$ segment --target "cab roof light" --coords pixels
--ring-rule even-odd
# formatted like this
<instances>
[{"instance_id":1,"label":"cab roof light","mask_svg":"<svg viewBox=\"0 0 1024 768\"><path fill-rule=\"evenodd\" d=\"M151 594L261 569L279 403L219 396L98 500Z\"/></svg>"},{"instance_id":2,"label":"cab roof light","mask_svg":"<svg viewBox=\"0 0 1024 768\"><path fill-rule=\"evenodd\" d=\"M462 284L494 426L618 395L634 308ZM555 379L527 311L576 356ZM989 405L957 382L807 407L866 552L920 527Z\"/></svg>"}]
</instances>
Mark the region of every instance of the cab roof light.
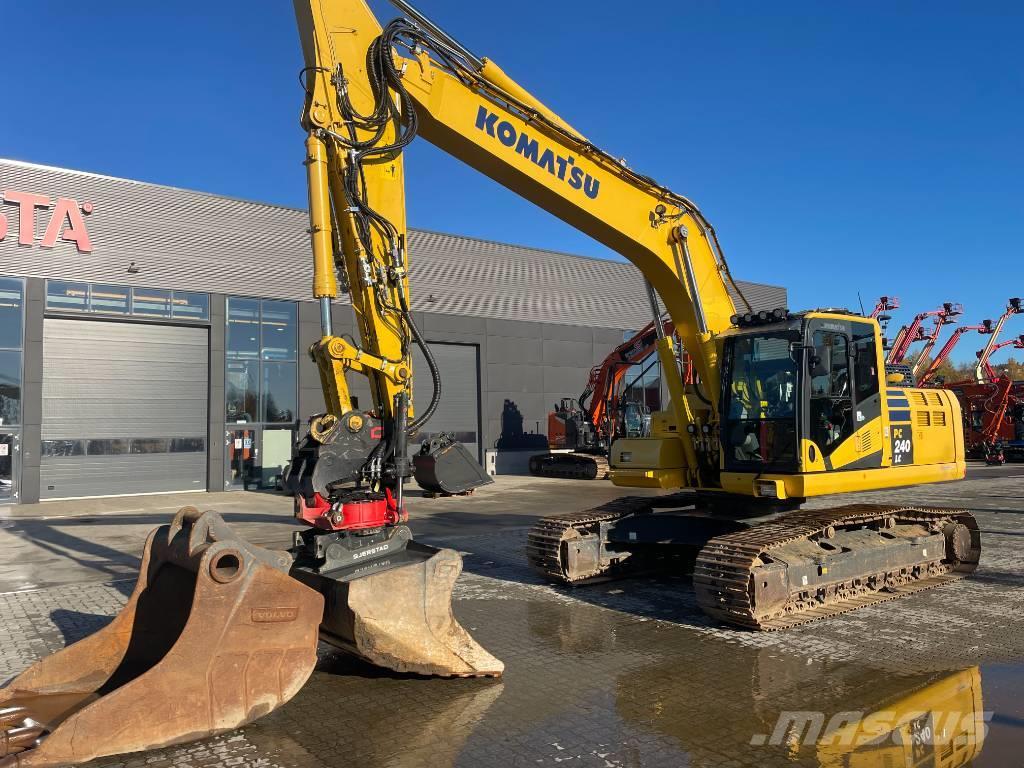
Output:
<instances>
[{"instance_id":1,"label":"cab roof light","mask_svg":"<svg viewBox=\"0 0 1024 768\"><path fill-rule=\"evenodd\" d=\"M788 308L777 308L773 310L762 310L755 312L738 313L731 316L730 321L733 326L740 327L745 327L763 325L771 323L780 322L788 319L790 315Z\"/></svg>"}]
</instances>

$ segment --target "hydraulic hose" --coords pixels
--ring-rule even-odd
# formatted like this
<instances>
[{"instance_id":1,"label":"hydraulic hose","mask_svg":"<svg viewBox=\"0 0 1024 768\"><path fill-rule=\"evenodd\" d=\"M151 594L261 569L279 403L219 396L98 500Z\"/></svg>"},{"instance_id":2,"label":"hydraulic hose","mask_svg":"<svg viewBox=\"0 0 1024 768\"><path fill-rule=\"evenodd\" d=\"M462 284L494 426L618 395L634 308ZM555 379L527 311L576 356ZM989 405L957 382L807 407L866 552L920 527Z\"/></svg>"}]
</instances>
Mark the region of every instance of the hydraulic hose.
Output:
<instances>
[{"instance_id":1,"label":"hydraulic hose","mask_svg":"<svg viewBox=\"0 0 1024 768\"><path fill-rule=\"evenodd\" d=\"M404 316L416 344L420 347L429 368L433 385L433 393L429 404L423 412L409 424L408 434L412 435L429 420L436 410L441 396L442 388L441 376L434 357L428 345L424 340L410 313L405 311Z\"/></svg>"}]
</instances>

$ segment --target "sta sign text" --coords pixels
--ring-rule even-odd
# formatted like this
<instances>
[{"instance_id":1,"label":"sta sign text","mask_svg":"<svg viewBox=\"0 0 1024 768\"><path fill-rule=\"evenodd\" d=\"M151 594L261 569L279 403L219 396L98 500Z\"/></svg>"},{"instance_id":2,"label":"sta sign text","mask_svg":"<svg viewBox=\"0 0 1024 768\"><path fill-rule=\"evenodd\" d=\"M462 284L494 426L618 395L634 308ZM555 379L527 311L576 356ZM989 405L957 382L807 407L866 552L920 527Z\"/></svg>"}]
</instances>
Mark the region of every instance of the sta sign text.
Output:
<instances>
[{"instance_id":1,"label":"sta sign text","mask_svg":"<svg viewBox=\"0 0 1024 768\"><path fill-rule=\"evenodd\" d=\"M91 203L78 204L76 200L60 196L54 201L50 196L8 189L2 191L2 201L4 205L0 206L0 241L5 240L9 234L13 237L13 227L8 216L13 212L7 206L18 206L17 231L18 243L23 246L37 245L36 210L41 209L48 212L47 223L38 244L44 248L53 248L59 240L73 242L80 253L90 253L93 248L86 226L84 215L92 213L93 207Z\"/></svg>"}]
</instances>

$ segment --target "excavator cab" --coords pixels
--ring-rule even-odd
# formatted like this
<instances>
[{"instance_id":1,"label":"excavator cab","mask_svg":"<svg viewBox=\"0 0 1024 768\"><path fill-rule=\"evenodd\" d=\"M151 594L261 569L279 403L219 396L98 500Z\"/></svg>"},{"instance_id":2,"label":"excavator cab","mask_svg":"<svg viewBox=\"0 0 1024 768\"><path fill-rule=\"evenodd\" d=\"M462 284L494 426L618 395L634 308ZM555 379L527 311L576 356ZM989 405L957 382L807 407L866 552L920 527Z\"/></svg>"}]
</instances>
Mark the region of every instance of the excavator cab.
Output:
<instances>
[{"instance_id":1,"label":"excavator cab","mask_svg":"<svg viewBox=\"0 0 1024 768\"><path fill-rule=\"evenodd\" d=\"M808 313L771 319L761 323L747 323L725 335L723 351L721 413L722 466L725 472L794 475L809 470L827 471L853 462L859 468L881 467L882 365L879 358L881 345L876 321L834 312L828 314ZM850 443L856 432L861 436L858 443Z\"/></svg>"}]
</instances>

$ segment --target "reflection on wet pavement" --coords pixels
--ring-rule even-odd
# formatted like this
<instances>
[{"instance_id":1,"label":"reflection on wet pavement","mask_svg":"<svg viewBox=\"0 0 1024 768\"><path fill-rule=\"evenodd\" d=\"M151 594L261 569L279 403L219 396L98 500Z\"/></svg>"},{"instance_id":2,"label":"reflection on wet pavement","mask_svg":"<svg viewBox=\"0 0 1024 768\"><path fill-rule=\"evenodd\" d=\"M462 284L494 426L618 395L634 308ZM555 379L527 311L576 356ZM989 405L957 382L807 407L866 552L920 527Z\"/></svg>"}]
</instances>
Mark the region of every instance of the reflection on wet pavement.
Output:
<instances>
[{"instance_id":1,"label":"reflection on wet pavement","mask_svg":"<svg viewBox=\"0 0 1024 768\"><path fill-rule=\"evenodd\" d=\"M443 681L389 676L341 655L325 655L309 684L288 706L243 730L245 737L271 764L299 768L342 766L392 767L510 765L663 766L784 765L830 766L1005 766L1022 735L1019 704L1011 700L985 701L982 684L1001 689L1008 674L1024 679L1020 669L995 667L898 674L884 667L788 655L771 648L758 648L704 638L588 606L569 607L545 601L486 601L472 612L500 618L509 672L503 681Z\"/></svg>"},{"instance_id":2,"label":"reflection on wet pavement","mask_svg":"<svg viewBox=\"0 0 1024 768\"><path fill-rule=\"evenodd\" d=\"M456 587L455 614L475 638L507 664L503 680L440 680L390 676L346 657L324 652L309 684L286 706L237 732L180 747L101 761L91 768L321 768L502 767L560 768L802 766L1024 768L1024 634L1019 630L1024 608L1023 510L1006 510L1024 494L1024 477L981 488L979 483L876 494L877 498L978 508L987 553L973 579L787 632L760 634L721 628L701 613L686 579L632 580L573 590L548 586L524 565L525 529L512 527L454 535L455 526L436 526L442 540L421 534L430 543L454 545L466 553L464 573ZM124 588L70 580L48 589L0 596L0 684L37 658L102 626L125 602ZM990 510L978 501L981 491L1008 495Z\"/></svg>"}]
</instances>

